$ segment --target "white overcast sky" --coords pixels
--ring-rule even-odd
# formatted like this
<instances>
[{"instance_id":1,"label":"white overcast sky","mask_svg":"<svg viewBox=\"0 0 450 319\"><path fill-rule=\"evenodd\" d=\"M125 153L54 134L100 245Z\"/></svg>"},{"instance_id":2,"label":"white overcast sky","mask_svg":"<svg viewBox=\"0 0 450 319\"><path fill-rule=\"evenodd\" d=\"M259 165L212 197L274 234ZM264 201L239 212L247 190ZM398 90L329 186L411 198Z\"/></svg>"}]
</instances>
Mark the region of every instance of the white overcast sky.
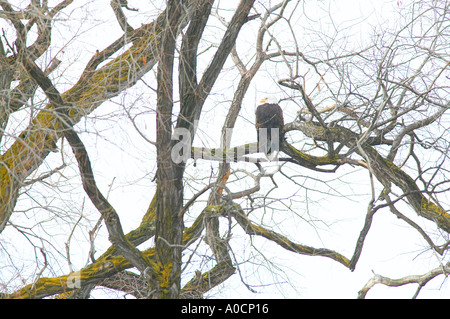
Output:
<instances>
[{"instance_id":1,"label":"white overcast sky","mask_svg":"<svg viewBox=\"0 0 450 319\"><path fill-rule=\"evenodd\" d=\"M261 256L256 258L260 263L242 269L226 282L209 293L211 298L356 298L358 292L375 273L392 278L422 274L439 265L439 259L429 252L425 242L418 240L419 236L387 211L379 211L375 216L370 233L366 240L362 254L354 272L350 271L337 262L321 257L302 256L287 252L278 246L255 237L251 239L240 233L238 228L233 230L234 239L242 248L239 257L250 256L253 244L263 251L268 260L264 261ZM100 188L107 189L109 183L116 178L111 195L112 203L121 216L125 231L129 231L137 226L154 192L154 186L149 186L153 176L142 177L140 173L156 163L151 160L154 155L150 145L144 143L124 117L119 121L107 115L113 110L121 110L117 103L142 103L150 109L155 106L154 93L140 81L134 88L105 104L78 125L79 131L88 130L83 135L91 149L90 154L95 160L94 167ZM345 31L348 44L357 47L366 45L370 34L384 28L396 26L399 22L398 10L410 2L405 0L392 1L348 0L305 0L298 19L304 22L302 30L311 34L295 34L303 49L311 51L314 44L304 42L315 32L331 36L336 30ZM63 60L61 77L54 80L62 92L73 86L82 70L82 66L95 50L101 50L117 38L121 31L109 6L109 0L101 0L90 3L88 7L67 12L70 19L55 30L54 41L60 41L61 46L52 52ZM319 232L299 222L292 222L292 228L287 230L293 241L318 248L332 248L350 258L363 223L370 193L367 171L360 170L350 176L354 184L341 186L348 192L352 190L363 195L357 202L323 194L310 195L319 203L315 208L325 212L326 222L339 220L329 228L322 225ZM226 110L217 106L220 99L231 100L235 82L221 82L220 77L214 90L218 94L212 96L210 104L205 105L204 121L201 125L201 138L196 140L196 146L218 147L218 136ZM255 141L256 132L247 133L253 119L253 113L257 98L268 92L280 98L285 96L281 89L264 80L274 75L263 67L249 90L239 123L240 129L233 138L234 143ZM129 1L129 6L142 9L130 21L135 26L151 21L157 16L162 5L155 1ZM413 285L390 289L379 284L368 294L367 298L411 298L417 287ZM425 287L419 296L423 298L450 298L450 288L441 275ZM138 122L142 130L152 139L152 123L142 116ZM288 117L296 115L297 109L286 103L283 107ZM241 275L247 283L255 285L256 293L250 292L241 282ZM109 243L98 244L98 250L109 247ZM86 261L86 255L80 254L80 265ZM314 174L304 169L298 172L303 175ZM128 158L129 146L133 149L132 159ZM288 217L280 218L280 222L289 223ZM238 4L236 0L227 2L233 7ZM191 166L188 172L193 174L197 171ZM216 135L206 136L215 130ZM335 219L336 213L343 217ZM154 83L148 82L150 86L156 87ZM278 75L284 71L280 68ZM240 39L245 35L245 29Z\"/></svg>"}]
</instances>

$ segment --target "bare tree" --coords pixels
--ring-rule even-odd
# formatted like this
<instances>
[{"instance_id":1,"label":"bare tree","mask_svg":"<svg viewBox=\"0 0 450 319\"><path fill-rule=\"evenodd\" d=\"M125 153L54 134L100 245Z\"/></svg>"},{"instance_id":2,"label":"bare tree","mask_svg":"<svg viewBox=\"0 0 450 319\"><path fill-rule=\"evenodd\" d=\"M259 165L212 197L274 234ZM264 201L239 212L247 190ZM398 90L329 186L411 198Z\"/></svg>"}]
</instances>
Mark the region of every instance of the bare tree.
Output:
<instances>
[{"instance_id":1,"label":"bare tree","mask_svg":"<svg viewBox=\"0 0 450 319\"><path fill-rule=\"evenodd\" d=\"M449 273L448 258L450 219L446 202L448 191L448 123L450 63L448 33L450 8L447 1L413 2L400 8L397 24L377 29L359 43L330 17L332 29L309 28L308 2L287 0L225 3L206 0L168 1L150 5L113 0L109 9L118 36L103 49L94 47L81 52L90 54L73 81L66 75L78 61L64 60L73 43L83 39L83 32L66 39L63 33L65 24L73 24L78 13L97 7L95 2L76 3L64 0L51 9L46 1L32 1L23 6L0 0L3 33L0 43L1 84L0 217L3 298L88 298L95 287L104 287L140 298L202 298L236 274L250 291L256 290L244 273L254 263L266 265L274 277L278 276L271 251L262 251L258 240L275 245L288 255L321 256L351 271L356 271L376 213L390 212L422 239L441 265L420 276L407 274L400 280L377 274L362 287L357 297L364 298L376 283L393 286L415 283L419 286L414 296L432 279ZM275 93L285 111L284 139L277 163L269 163L258 155L253 110L255 89L258 94ZM327 241L321 247L311 240L304 228L319 233L323 224L329 229L344 218L336 207L333 217L325 216L314 194L322 194L325 199L368 201L359 228L345 231L354 235L354 243L343 251ZM125 156L120 172L138 163L145 167L137 176L117 183L115 167L103 164L108 157ZM131 198L141 191L147 210L136 209ZM368 195L350 186L353 182L367 186ZM117 147L117 152L101 146L103 140ZM35 254L33 259L19 255L22 249ZM110 125L104 130L95 122L103 120ZM55 40L52 34L59 29L63 36ZM134 225L129 216L139 216ZM252 254L243 252L248 244ZM91 30L102 30L95 23ZM129 135L126 143L118 142Z\"/></svg>"}]
</instances>

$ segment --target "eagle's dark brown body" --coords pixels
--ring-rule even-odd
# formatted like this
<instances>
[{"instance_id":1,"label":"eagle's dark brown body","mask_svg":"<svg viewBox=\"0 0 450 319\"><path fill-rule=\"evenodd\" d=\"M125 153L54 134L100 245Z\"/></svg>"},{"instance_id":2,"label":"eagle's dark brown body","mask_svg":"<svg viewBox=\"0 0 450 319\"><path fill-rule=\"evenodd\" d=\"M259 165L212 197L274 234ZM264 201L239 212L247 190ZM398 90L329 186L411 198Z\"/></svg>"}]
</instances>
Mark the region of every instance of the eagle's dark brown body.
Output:
<instances>
[{"instance_id":1,"label":"eagle's dark brown body","mask_svg":"<svg viewBox=\"0 0 450 319\"><path fill-rule=\"evenodd\" d=\"M281 108L278 104L270 103L265 103L258 106L256 110L256 122L257 136L259 145L259 149L264 152L269 159L270 159L273 152L278 151L282 141L283 137L283 128L284 124L283 113ZM265 133L267 138L260 135ZM261 128L266 130L260 131ZM273 128L276 131L272 131Z\"/></svg>"}]
</instances>

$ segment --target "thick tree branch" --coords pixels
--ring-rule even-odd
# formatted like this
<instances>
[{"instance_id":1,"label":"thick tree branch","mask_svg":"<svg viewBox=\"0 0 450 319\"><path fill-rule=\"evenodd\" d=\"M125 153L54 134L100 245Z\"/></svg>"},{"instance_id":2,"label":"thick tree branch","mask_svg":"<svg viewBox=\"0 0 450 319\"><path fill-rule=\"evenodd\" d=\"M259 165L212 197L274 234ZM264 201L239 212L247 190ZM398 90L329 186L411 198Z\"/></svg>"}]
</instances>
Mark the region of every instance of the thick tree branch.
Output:
<instances>
[{"instance_id":1,"label":"thick tree branch","mask_svg":"<svg viewBox=\"0 0 450 319\"><path fill-rule=\"evenodd\" d=\"M135 30L134 34L128 38L134 42L128 50L99 69L95 69L105 56L109 56L127 42L120 42L120 39L100 54L102 58L93 57L87 68L77 83L70 89L61 95L67 108L71 123L75 124L82 118L94 110L106 100L115 96L125 89L133 85L154 66L160 46L161 31L165 28L165 11L153 23L147 24ZM9 219L24 181L34 170L38 168L49 153L58 139L63 135L57 119L58 114L54 112L53 107L50 103L41 111L36 116L11 147L0 156L0 176L2 180L0 187L0 232L3 230ZM186 11L181 11L184 18L192 8L188 6Z\"/></svg>"},{"instance_id":2,"label":"thick tree branch","mask_svg":"<svg viewBox=\"0 0 450 319\"><path fill-rule=\"evenodd\" d=\"M339 253L329 249L323 248L315 248L308 246L295 243L284 236L261 226L255 224L249 220L239 205L234 203L230 205L225 203L215 208L223 215L231 215L248 235L258 235L276 243L285 249L299 254L313 256L320 256L330 258L340 263L348 268L351 261Z\"/></svg>"},{"instance_id":3,"label":"thick tree branch","mask_svg":"<svg viewBox=\"0 0 450 319\"><path fill-rule=\"evenodd\" d=\"M337 125L329 128L335 142L343 143L350 149L355 149L361 156L369 161L376 177L383 185L389 189L390 182L401 188L409 202L414 209L419 215L436 223L443 231L450 232L450 214L427 198L419 188L411 177L393 163L383 157L372 147L366 143L360 144L365 153L363 154L355 147L355 143L359 140L359 136L348 129ZM320 125L313 122L296 122L291 125L301 131L307 136L319 141L329 141L329 136L326 130Z\"/></svg>"},{"instance_id":4,"label":"thick tree branch","mask_svg":"<svg viewBox=\"0 0 450 319\"><path fill-rule=\"evenodd\" d=\"M121 226L118 214L101 193L97 187L95 182L93 173L88 155L84 145L78 135L74 130L68 116L68 110L61 96L48 77L46 77L44 72L38 68L36 64L29 58L24 48L21 49L22 62L32 78L35 80L45 93L54 107L54 110L60 115L59 120L64 130L64 135L71 146L77 160L84 189L94 205L102 215L107 226L110 240L120 253L142 272L151 265L142 253L126 239Z\"/></svg>"},{"instance_id":5,"label":"thick tree branch","mask_svg":"<svg viewBox=\"0 0 450 319\"><path fill-rule=\"evenodd\" d=\"M214 84L229 54L234 46L238 35L242 27L247 21L248 14L254 2L253 0L247 1L242 0L238 5L219 46L213 58L204 73L198 85L192 81L193 75L189 76L188 82L183 87L185 88L180 96L183 100L181 102L181 111L177 125L178 128L188 128L192 136L195 136L194 122L200 118L202 107ZM195 41L192 41L192 46L196 47ZM206 4L204 10L210 10ZM194 69L189 70L185 66L184 70L194 71ZM203 20L200 20L201 23L207 23Z\"/></svg>"},{"instance_id":6,"label":"thick tree branch","mask_svg":"<svg viewBox=\"0 0 450 319\"><path fill-rule=\"evenodd\" d=\"M97 285L103 280L119 272L134 267L129 261L119 254L118 250L112 245L93 263L78 271L65 275L53 278L40 278L33 284L28 285L11 294L0 296L0 298L12 298L17 299L42 298L57 294L65 294L60 297L70 297L70 292L76 289L91 285ZM149 239L154 231L154 220L156 213L156 197L154 197L145 216L140 226L126 235L126 239L136 246ZM182 246L186 248L200 237L204 227L204 219L206 214L211 214L210 209L205 209L196 219L192 225L184 230ZM150 248L141 252L150 260L155 260L155 248Z\"/></svg>"},{"instance_id":7,"label":"thick tree branch","mask_svg":"<svg viewBox=\"0 0 450 319\"><path fill-rule=\"evenodd\" d=\"M429 281L438 276L442 274L447 275L450 273L450 263L448 263L442 267L438 267L422 275L414 275L408 276L398 279L393 279L379 275L376 275L366 283L364 287L358 292L358 299L364 299L371 288L375 285L380 283L387 286L393 287L397 287L414 283L419 285L418 289L413 297L416 298L421 288L426 285Z\"/></svg>"},{"instance_id":8,"label":"thick tree branch","mask_svg":"<svg viewBox=\"0 0 450 319\"><path fill-rule=\"evenodd\" d=\"M209 271L203 274L199 272L196 272L196 276L186 284L183 288L181 292L181 298L186 299L193 299L202 298L204 293L215 287L220 284L227 280L230 276L234 274L235 268L226 262L221 262L223 263L219 263Z\"/></svg>"},{"instance_id":9,"label":"thick tree branch","mask_svg":"<svg viewBox=\"0 0 450 319\"><path fill-rule=\"evenodd\" d=\"M123 31L127 34L131 34L134 30L128 23L125 15L122 9L122 7L127 6L120 3L124 1L118 0L111 0L110 4Z\"/></svg>"}]
</instances>

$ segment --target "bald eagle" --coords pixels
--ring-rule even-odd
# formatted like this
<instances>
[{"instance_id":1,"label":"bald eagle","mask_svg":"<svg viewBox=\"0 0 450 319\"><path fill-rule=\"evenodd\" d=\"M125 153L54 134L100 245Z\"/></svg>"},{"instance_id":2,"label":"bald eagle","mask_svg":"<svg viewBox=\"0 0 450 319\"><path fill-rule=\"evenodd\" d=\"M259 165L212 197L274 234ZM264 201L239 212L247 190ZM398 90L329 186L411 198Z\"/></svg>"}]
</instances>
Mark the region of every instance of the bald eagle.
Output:
<instances>
[{"instance_id":1,"label":"bald eagle","mask_svg":"<svg viewBox=\"0 0 450 319\"><path fill-rule=\"evenodd\" d=\"M276 100L268 98L263 98L260 102L256 109L256 119L257 139L260 151L264 152L266 156L270 161L274 159L279 152L279 148L283 139L283 127L284 125L283 112Z\"/></svg>"}]
</instances>

